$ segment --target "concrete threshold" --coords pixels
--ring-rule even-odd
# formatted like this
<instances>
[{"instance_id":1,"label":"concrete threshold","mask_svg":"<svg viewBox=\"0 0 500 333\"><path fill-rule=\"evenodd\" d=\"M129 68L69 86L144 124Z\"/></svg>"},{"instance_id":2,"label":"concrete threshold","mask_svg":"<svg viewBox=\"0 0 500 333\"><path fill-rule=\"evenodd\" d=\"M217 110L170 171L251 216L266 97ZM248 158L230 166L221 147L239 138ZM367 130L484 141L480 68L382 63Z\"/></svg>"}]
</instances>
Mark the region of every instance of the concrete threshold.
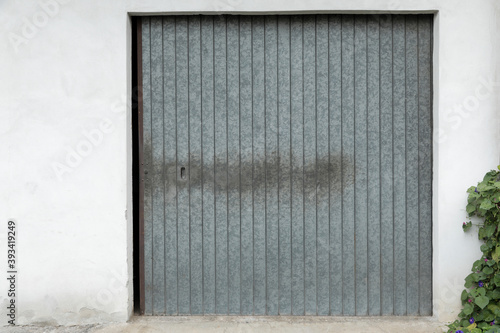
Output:
<instances>
[{"instance_id":1,"label":"concrete threshold","mask_svg":"<svg viewBox=\"0 0 500 333\"><path fill-rule=\"evenodd\" d=\"M180 316L170 317L146 316L136 316L126 323L114 323L102 325L95 325L60 327L43 327L29 326L10 328L7 332L18 333L30 332L37 333L153 333L159 332L178 333L209 333L213 332L232 333L251 333L255 332L262 333L329 333L348 333L390 333L394 332L403 333L440 333L447 332L447 328L444 323L438 322L434 317L307 317L285 316L274 317L264 316L194 316L184 317Z\"/></svg>"}]
</instances>

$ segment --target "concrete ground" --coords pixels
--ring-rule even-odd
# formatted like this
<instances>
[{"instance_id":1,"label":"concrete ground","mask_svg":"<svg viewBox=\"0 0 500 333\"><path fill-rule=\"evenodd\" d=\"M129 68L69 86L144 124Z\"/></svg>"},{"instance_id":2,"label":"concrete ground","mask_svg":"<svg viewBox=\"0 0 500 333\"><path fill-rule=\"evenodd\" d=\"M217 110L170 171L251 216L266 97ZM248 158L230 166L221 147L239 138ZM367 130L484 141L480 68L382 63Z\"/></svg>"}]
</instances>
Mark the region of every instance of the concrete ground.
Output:
<instances>
[{"instance_id":1,"label":"concrete ground","mask_svg":"<svg viewBox=\"0 0 500 333\"><path fill-rule=\"evenodd\" d=\"M447 332L445 325L432 318L398 317L285 317L234 317L214 316L212 317L135 317L127 323L99 325L44 327L32 326L0 327L0 332L19 333L138 333L166 332L171 333L214 333L218 332L229 333L250 333L254 332L263 333L314 333L319 332L324 333L328 332L337 333L379 333L400 332L409 333L440 333Z\"/></svg>"}]
</instances>

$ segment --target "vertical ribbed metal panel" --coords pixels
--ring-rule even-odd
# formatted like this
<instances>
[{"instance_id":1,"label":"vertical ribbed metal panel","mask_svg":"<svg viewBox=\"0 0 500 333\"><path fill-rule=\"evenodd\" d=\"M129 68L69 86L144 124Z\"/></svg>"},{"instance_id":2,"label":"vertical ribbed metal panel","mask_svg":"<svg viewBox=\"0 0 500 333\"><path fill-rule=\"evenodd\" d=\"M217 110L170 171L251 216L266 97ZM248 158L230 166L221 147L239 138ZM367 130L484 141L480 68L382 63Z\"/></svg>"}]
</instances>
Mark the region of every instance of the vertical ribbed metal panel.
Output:
<instances>
[{"instance_id":1,"label":"vertical ribbed metal panel","mask_svg":"<svg viewBox=\"0 0 500 333\"><path fill-rule=\"evenodd\" d=\"M142 18L143 58L143 128L144 198L145 314L152 315L240 314L246 315L432 315L432 106L432 15L283 15L277 16L169 16Z\"/></svg>"}]
</instances>

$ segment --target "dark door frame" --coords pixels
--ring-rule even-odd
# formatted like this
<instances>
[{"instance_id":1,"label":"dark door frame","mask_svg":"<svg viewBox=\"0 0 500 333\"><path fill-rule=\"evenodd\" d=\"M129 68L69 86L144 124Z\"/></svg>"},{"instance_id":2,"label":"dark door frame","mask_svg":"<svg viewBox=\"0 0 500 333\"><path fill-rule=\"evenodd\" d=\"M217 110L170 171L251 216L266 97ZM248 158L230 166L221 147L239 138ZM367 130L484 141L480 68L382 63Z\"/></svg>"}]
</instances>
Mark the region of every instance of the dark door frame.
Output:
<instances>
[{"instance_id":1,"label":"dark door frame","mask_svg":"<svg viewBox=\"0 0 500 333\"><path fill-rule=\"evenodd\" d=\"M142 40L141 17L132 17L132 85L133 89L132 94L132 124L133 164L132 168L133 178L133 274L134 313L144 315L145 302L144 265L144 181L143 177L144 173L142 161L143 159L143 118L142 71Z\"/></svg>"}]
</instances>

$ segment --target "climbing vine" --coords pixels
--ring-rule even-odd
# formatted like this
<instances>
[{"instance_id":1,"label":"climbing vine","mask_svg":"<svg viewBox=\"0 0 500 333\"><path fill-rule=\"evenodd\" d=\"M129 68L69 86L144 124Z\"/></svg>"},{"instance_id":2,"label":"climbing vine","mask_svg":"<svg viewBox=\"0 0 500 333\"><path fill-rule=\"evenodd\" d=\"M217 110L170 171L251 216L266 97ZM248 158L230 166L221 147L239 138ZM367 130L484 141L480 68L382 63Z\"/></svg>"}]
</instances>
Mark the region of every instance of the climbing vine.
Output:
<instances>
[{"instance_id":1,"label":"climbing vine","mask_svg":"<svg viewBox=\"0 0 500 333\"><path fill-rule=\"evenodd\" d=\"M492 170L486 174L483 180L477 186L473 186L468 189L468 202L466 210L469 217L476 216L483 219L484 223L478 226L478 236L482 243L481 247L482 257L472 264L472 273L465 278L465 288L461 295L463 310L458 314L459 319L449 325L450 333L467 333L500 332L500 264L500 235L498 227L500 222L500 172ZM463 222L463 229L466 233L472 226L472 221Z\"/></svg>"}]
</instances>

